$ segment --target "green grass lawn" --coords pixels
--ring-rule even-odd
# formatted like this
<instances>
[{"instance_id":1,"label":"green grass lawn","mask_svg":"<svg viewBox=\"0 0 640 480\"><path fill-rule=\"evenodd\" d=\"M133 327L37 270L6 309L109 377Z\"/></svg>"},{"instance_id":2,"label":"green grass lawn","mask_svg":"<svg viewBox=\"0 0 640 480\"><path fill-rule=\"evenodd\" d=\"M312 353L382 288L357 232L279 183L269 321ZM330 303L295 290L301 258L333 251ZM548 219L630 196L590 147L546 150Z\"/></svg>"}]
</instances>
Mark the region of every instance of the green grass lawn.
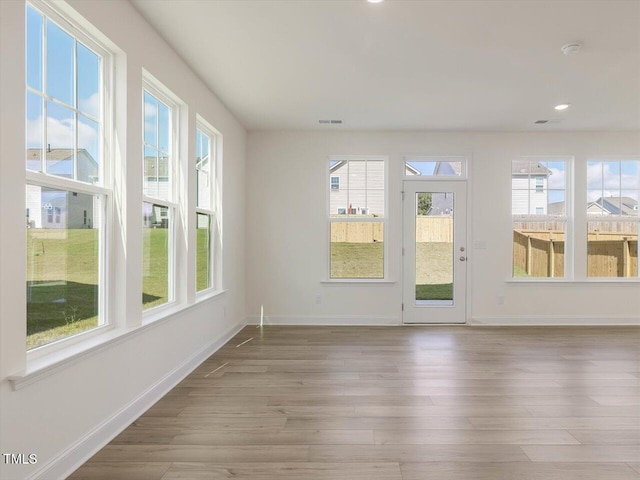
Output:
<instances>
[{"instance_id":1,"label":"green grass lawn","mask_svg":"<svg viewBox=\"0 0 640 480\"><path fill-rule=\"evenodd\" d=\"M416 300L451 300L453 295L452 274L453 251L451 243L417 243L416 256ZM331 246L331 278L383 278L383 242L367 243L349 243L333 242Z\"/></svg>"},{"instance_id":2,"label":"green grass lawn","mask_svg":"<svg viewBox=\"0 0 640 480\"><path fill-rule=\"evenodd\" d=\"M98 254L97 247L98 231L91 229L48 230L38 229L28 229L27 237L27 348L31 349L98 326ZM143 282L143 309L166 303L168 297L167 273L168 269L168 229L144 229ZM197 284L199 291L208 285L207 230L198 229L197 234Z\"/></svg>"},{"instance_id":3,"label":"green grass lawn","mask_svg":"<svg viewBox=\"0 0 640 480\"><path fill-rule=\"evenodd\" d=\"M447 284L422 284L416 285L416 300L453 300L453 286L452 282Z\"/></svg>"},{"instance_id":4,"label":"green grass lawn","mask_svg":"<svg viewBox=\"0 0 640 480\"><path fill-rule=\"evenodd\" d=\"M330 274L331 278L343 278L347 279L352 278L384 278L384 261L383 257L384 251L384 242L362 243L331 242L331 257Z\"/></svg>"},{"instance_id":5,"label":"green grass lawn","mask_svg":"<svg viewBox=\"0 0 640 480\"><path fill-rule=\"evenodd\" d=\"M196 231L196 238L197 242L196 247L196 290L199 291L206 289L210 286L209 277L208 258L210 249L209 230L205 228L198 228Z\"/></svg>"},{"instance_id":6,"label":"green grass lawn","mask_svg":"<svg viewBox=\"0 0 640 480\"><path fill-rule=\"evenodd\" d=\"M169 289L168 280L169 254L169 230L162 228L143 228L143 293L142 297L143 309L148 309L163 304L167 302Z\"/></svg>"},{"instance_id":7,"label":"green grass lawn","mask_svg":"<svg viewBox=\"0 0 640 480\"><path fill-rule=\"evenodd\" d=\"M27 348L32 348L49 343L60 338L98 326L98 253L96 248L98 231L90 229L79 230L44 230L28 229L27 237Z\"/></svg>"}]
</instances>

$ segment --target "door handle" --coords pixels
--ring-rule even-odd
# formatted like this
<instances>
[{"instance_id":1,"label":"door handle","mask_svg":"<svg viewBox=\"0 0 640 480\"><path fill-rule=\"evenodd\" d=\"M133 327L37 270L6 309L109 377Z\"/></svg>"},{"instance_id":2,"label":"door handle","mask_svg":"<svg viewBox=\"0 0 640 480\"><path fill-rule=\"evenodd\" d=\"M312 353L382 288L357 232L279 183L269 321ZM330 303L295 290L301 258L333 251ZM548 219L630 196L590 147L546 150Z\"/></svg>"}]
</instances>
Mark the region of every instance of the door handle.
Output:
<instances>
[{"instance_id":1,"label":"door handle","mask_svg":"<svg viewBox=\"0 0 640 480\"><path fill-rule=\"evenodd\" d=\"M463 262L467 260L467 257L463 256L462 256L458 259Z\"/></svg>"}]
</instances>

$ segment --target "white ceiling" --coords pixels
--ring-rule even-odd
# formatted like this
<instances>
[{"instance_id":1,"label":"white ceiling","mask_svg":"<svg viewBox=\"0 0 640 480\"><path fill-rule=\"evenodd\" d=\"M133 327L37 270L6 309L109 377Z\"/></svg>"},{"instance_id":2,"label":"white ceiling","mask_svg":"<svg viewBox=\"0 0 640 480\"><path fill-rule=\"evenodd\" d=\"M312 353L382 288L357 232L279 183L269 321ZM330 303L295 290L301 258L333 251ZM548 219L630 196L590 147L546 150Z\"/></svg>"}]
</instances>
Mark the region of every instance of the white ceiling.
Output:
<instances>
[{"instance_id":1,"label":"white ceiling","mask_svg":"<svg viewBox=\"0 0 640 480\"><path fill-rule=\"evenodd\" d=\"M431 1L387 0L380 4L370 4L363 0L163 0L131 0L136 7L236 115L248 130L306 129L483 130L640 130L640 0L565 0ZM579 54L567 57L560 52L561 45L577 40L585 45ZM318 119L342 119L345 126L319 126ZM540 119L561 119L561 123L535 126L533 122ZM555 112L554 104L570 102L573 106L565 112Z\"/></svg>"}]
</instances>

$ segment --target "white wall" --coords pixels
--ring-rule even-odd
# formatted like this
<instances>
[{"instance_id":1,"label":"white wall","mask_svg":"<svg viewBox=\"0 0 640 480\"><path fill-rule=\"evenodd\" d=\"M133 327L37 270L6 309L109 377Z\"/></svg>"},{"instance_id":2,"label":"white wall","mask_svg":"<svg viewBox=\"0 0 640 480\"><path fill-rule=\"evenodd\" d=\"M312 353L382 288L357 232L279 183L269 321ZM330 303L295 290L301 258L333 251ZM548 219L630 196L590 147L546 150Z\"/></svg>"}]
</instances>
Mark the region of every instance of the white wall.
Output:
<instances>
[{"instance_id":1,"label":"white wall","mask_svg":"<svg viewBox=\"0 0 640 480\"><path fill-rule=\"evenodd\" d=\"M402 295L401 273L401 196L403 155L470 155L469 206L469 286L471 293L467 311L468 317L475 322L512 323L609 323L640 322L640 284L568 283L551 285L510 283L512 259L511 192L511 160L523 155L574 155L576 165L584 165L588 157L640 154L640 135L636 132L608 133L446 133L348 132L257 132L249 134L247 165L247 311L249 321L255 321L263 304L267 320L276 323L400 323ZM326 285L328 245L326 206L328 186L326 163L331 155L389 155L389 213L387 237L389 279L396 283L379 285ZM586 194L575 198L576 238L586 237ZM576 169L576 184L586 185L586 169ZM576 266L577 276L586 277L585 262ZM586 244L576 246L576 255L586 257ZM486 249L474 249L475 242L484 242ZM498 296L504 296L504 304L498 305Z\"/></svg>"},{"instance_id":2,"label":"white wall","mask_svg":"<svg viewBox=\"0 0 640 480\"><path fill-rule=\"evenodd\" d=\"M141 162L142 142L142 68L146 69L187 105L181 127L190 129L189 147L181 147L181 155L194 158L196 112L221 132L224 144L223 195L224 293L127 335L14 391L6 376L29 369L24 356L26 332L25 281L24 160L24 1L4 0L0 4L0 115L0 379L0 452L37 454L37 465L4 465L0 458L0 477L15 480L37 476L48 479L61 477L129 421L197 362L201 360L244 321L244 285L245 131L236 119L127 1L68 1L71 6L112 42L119 53L116 64L116 164L117 204L124 208L113 233L114 254L112 265L116 291L112 298L116 324L125 329L140 325L141 303L142 228L141 209L142 181ZM178 291L179 298L188 300L183 286ZM195 231L188 237L195 246ZM190 202L195 204L195 192L191 192Z\"/></svg>"}]
</instances>

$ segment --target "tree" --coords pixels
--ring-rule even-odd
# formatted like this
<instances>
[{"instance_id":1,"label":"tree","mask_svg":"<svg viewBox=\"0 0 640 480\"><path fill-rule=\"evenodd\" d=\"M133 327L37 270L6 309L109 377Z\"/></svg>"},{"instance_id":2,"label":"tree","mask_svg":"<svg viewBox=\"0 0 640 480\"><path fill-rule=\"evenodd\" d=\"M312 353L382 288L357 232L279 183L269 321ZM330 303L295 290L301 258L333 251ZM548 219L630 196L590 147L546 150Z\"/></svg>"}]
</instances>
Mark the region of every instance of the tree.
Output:
<instances>
[{"instance_id":1,"label":"tree","mask_svg":"<svg viewBox=\"0 0 640 480\"><path fill-rule=\"evenodd\" d=\"M432 205L432 193L418 193L418 204L417 211L418 215L427 215Z\"/></svg>"}]
</instances>

